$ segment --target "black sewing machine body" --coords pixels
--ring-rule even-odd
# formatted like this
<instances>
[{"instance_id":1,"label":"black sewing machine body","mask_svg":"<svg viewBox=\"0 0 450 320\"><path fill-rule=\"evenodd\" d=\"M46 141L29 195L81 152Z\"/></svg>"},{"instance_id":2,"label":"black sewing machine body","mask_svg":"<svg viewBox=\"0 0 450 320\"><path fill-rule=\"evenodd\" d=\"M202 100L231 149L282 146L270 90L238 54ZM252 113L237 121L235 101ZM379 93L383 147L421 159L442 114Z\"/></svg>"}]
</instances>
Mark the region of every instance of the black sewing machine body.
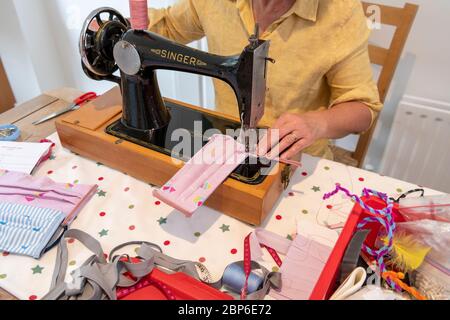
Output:
<instances>
[{"instance_id":1,"label":"black sewing machine body","mask_svg":"<svg viewBox=\"0 0 450 320\"><path fill-rule=\"evenodd\" d=\"M80 38L80 50L83 60L83 69L91 79L112 81L120 85L123 101L122 119L107 127L106 133L179 159L189 160L184 154L174 154L173 149L179 141L172 141L172 135L176 129L183 129L191 134L191 156L203 146L194 143L194 137L203 136L207 130L216 129L225 134L227 129L247 129L256 128L264 113L266 82L266 67L268 59L269 42L258 40L257 35L250 38L250 43L241 54L230 56L219 56L185 46L148 31L130 29L128 21L113 9L102 8L92 13L87 19ZM161 69L178 71L213 77L226 82L235 92L242 123L237 122L195 109L187 108L177 103L165 101L161 96L156 71ZM272 167L275 163L264 164L259 161L246 162L236 170L232 177L248 184L260 184L266 177L260 171ZM90 31L90 23L95 20L100 27L96 32ZM100 16L105 12L109 14L109 20L104 22ZM119 69L120 77L113 75ZM195 127L195 122L202 125ZM208 141L204 139L203 145Z\"/></svg>"},{"instance_id":2,"label":"black sewing machine body","mask_svg":"<svg viewBox=\"0 0 450 320\"><path fill-rule=\"evenodd\" d=\"M161 97L155 70L159 69L172 70L213 77L228 83L235 92L239 109L239 114L245 117L241 120L254 129L264 113L264 104L266 85L266 58L268 54L269 42L262 42L255 48L249 46L239 55L227 57L215 55L188 47L177 43L150 32L138 30L129 30L123 35L122 40L115 45L114 50L115 59L121 71L121 85L124 98L124 111L123 120L126 125L141 130L147 130L158 129L165 126L169 120L170 115L165 107Z\"/></svg>"}]
</instances>

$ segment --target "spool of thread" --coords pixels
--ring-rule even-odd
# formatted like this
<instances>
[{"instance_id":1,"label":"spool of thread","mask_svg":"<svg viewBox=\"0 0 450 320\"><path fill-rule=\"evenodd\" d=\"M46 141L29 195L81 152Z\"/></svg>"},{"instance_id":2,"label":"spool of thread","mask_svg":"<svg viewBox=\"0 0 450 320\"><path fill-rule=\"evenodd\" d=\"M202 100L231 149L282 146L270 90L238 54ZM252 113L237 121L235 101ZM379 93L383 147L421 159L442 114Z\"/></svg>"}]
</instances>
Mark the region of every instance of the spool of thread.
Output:
<instances>
[{"instance_id":1,"label":"spool of thread","mask_svg":"<svg viewBox=\"0 0 450 320\"><path fill-rule=\"evenodd\" d=\"M147 30L148 28L149 23L148 8L148 1L146 0L129 0L130 12L130 17L131 27L134 29L143 30Z\"/></svg>"},{"instance_id":2,"label":"spool of thread","mask_svg":"<svg viewBox=\"0 0 450 320\"><path fill-rule=\"evenodd\" d=\"M226 268L223 275L222 282L224 286L232 292L240 294L244 286L246 278L242 263L233 263ZM264 280L262 275L259 275L254 272L251 272L248 281L248 292L249 294L253 293L257 291L262 287Z\"/></svg>"}]
</instances>

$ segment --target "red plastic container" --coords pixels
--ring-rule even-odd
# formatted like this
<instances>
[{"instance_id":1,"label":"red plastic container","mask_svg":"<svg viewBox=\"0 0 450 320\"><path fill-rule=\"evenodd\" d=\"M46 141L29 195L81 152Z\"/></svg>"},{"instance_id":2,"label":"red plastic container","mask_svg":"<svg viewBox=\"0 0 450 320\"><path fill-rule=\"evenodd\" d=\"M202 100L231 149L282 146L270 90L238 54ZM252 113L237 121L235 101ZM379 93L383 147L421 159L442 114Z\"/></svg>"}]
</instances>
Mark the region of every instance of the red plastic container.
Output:
<instances>
[{"instance_id":1,"label":"red plastic container","mask_svg":"<svg viewBox=\"0 0 450 320\"><path fill-rule=\"evenodd\" d=\"M318 281L310 297L310 300L325 300L329 299L336 289L335 285L340 266L348 245L356 231L358 224L365 218L370 216L370 214L361 208L359 204L355 204L355 205L338 240ZM380 225L377 223L369 223L364 226L364 229L369 229L371 230L365 242L366 246L373 247L380 229ZM386 203L377 197L372 196L370 197L363 197L362 200L368 205L375 209L382 209L386 207ZM396 204L393 209L393 213L394 221L399 222L404 221L398 211L398 207Z\"/></svg>"}]
</instances>

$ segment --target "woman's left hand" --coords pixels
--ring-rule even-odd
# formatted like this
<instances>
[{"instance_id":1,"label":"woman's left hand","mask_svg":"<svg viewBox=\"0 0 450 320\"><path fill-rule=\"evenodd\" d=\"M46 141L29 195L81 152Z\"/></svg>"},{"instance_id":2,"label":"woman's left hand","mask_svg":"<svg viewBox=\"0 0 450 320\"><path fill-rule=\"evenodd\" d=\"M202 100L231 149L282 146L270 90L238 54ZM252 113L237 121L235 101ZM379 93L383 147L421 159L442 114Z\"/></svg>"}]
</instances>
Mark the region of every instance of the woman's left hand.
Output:
<instances>
[{"instance_id":1,"label":"woman's left hand","mask_svg":"<svg viewBox=\"0 0 450 320\"><path fill-rule=\"evenodd\" d=\"M257 153L260 156L265 156L270 159L278 157L285 159L290 159L297 155L304 149L310 146L318 140L323 138L326 131L326 122L321 112L310 112L302 115L290 113L285 113L276 121L274 125L262 139L258 144Z\"/></svg>"}]
</instances>

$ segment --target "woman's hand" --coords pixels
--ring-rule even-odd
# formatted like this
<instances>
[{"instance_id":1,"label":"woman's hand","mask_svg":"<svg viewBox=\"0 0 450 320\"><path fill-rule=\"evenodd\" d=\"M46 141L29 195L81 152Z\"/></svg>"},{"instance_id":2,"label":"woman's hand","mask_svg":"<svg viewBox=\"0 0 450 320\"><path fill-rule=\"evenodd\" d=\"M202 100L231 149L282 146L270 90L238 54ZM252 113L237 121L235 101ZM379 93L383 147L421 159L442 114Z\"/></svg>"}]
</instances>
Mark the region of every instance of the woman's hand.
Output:
<instances>
[{"instance_id":1,"label":"woman's hand","mask_svg":"<svg viewBox=\"0 0 450 320\"><path fill-rule=\"evenodd\" d=\"M336 105L326 110L309 112L302 115L287 113L282 115L276 122L273 127L258 145L257 154L262 157L275 158L279 156L284 159L290 159L306 148L310 146L319 139L339 139L353 133L356 134L368 130L373 120L372 113L367 105L357 101L351 101Z\"/></svg>"},{"instance_id":2,"label":"woman's hand","mask_svg":"<svg viewBox=\"0 0 450 320\"><path fill-rule=\"evenodd\" d=\"M283 159L291 159L303 150L311 145L316 141L323 138L327 129L325 119L322 112L310 112L302 115L290 113L285 113L276 121L274 125L262 139L258 145L257 152L258 156L265 156L270 159L275 158L279 156Z\"/></svg>"}]
</instances>

